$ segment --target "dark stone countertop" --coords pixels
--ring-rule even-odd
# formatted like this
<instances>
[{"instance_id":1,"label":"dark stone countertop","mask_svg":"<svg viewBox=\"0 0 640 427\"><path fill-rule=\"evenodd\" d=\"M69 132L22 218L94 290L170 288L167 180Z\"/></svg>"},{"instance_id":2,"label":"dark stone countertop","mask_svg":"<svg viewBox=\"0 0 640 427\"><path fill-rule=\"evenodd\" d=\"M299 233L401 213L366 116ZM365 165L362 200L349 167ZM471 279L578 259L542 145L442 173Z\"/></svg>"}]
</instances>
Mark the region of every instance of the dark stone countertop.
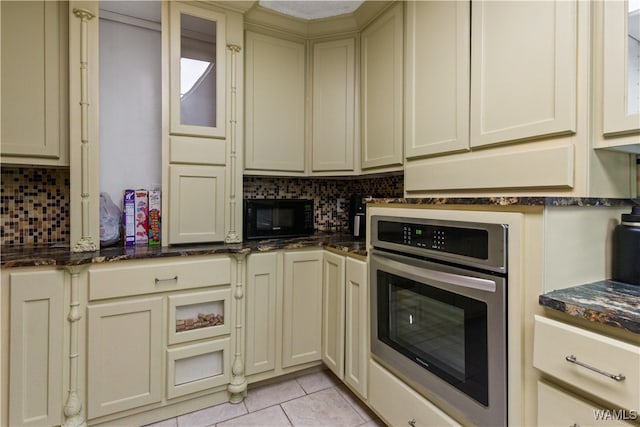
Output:
<instances>
[{"instance_id":1,"label":"dark stone countertop","mask_svg":"<svg viewBox=\"0 0 640 427\"><path fill-rule=\"evenodd\" d=\"M597 206L604 207L629 206L635 203L640 205L640 199L591 198L569 197L533 197L500 196L496 197L440 197L422 198L418 197L414 198L372 198L369 203L388 204L433 205L476 205L499 206L587 206L593 207Z\"/></svg>"},{"instance_id":2,"label":"dark stone countertop","mask_svg":"<svg viewBox=\"0 0 640 427\"><path fill-rule=\"evenodd\" d=\"M284 249L310 248L315 247L332 248L351 255L366 256L366 245L364 240L355 240L347 233L327 233L319 232L313 235L306 237L260 240L231 244L193 244L151 248L147 247L113 247L103 248L99 251L78 253L70 252L69 247L35 246L13 246L0 248L0 265L3 268L35 266L68 266L95 263L112 262L122 260L219 254L247 254L253 252L263 252Z\"/></svg>"},{"instance_id":3,"label":"dark stone countertop","mask_svg":"<svg viewBox=\"0 0 640 427\"><path fill-rule=\"evenodd\" d=\"M588 284L553 291L539 296L540 305L580 318L633 332L640 335L640 286L609 280L604 280Z\"/></svg>"}]
</instances>

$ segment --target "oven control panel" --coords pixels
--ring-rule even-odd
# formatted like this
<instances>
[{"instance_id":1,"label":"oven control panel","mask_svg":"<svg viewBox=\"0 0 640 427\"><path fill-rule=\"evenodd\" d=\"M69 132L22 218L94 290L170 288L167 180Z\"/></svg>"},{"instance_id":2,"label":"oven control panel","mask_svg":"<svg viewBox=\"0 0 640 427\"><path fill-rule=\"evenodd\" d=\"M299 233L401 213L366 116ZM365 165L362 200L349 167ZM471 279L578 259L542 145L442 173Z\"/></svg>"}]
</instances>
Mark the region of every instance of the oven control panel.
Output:
<instances>
[{"instance_id":1,"label":"oven control panel","mask_svg":"<svg viewBox=\"0 0 640 427\"><path fill-rule=\"evenodd\" d=\"M488 259L488 232L484 229L446 226L442 225L411 223L407 222L379 221L378 226L378 241L393 243L416 248L466 256L479 259Z\"/></svg>"}]
</instances>

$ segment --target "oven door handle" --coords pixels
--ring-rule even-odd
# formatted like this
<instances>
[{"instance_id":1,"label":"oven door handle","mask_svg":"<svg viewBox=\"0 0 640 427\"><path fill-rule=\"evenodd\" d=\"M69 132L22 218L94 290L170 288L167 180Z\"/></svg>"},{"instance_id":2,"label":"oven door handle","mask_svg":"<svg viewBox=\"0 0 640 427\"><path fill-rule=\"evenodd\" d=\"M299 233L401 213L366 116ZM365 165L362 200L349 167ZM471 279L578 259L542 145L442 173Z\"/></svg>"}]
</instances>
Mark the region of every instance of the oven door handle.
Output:
<instances>
[{"instance_id":1,"label":"oven door handle","mask_svg":"<svg viewBox=\"0 0 640 427\"><path fill-rule=\"evenodd\" d=\"M496 292L496 282L493 280L435 270L430 267L419 265L426 262L417 260L399 255L391 254L386 254L382 255L378 252L373 250L371 255L380 265L389 267L401 275L409 274L417 278L436 281L442 283L489 292Z\"/></svg>"}]
</instances>

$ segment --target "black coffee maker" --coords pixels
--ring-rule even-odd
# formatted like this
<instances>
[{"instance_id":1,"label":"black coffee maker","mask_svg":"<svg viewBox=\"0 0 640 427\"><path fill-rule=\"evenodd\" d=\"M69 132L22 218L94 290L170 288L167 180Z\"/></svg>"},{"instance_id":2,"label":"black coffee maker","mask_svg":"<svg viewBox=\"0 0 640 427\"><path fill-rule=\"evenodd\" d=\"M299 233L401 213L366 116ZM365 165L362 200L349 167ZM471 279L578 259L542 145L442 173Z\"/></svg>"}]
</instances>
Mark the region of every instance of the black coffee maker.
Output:
<instances>
[{"instance_id":1,"label":"black coffee maker","mask_svg":"<svg viewBox=\"0 0 640 427\"><path fill-rule=\"evenodd\" d=\"M366 205L365 200L372 196L361 194L354 194L350 196L349 217L349 231L352 237L360 239L366 239Z\"/></svg>"}]
</instances>

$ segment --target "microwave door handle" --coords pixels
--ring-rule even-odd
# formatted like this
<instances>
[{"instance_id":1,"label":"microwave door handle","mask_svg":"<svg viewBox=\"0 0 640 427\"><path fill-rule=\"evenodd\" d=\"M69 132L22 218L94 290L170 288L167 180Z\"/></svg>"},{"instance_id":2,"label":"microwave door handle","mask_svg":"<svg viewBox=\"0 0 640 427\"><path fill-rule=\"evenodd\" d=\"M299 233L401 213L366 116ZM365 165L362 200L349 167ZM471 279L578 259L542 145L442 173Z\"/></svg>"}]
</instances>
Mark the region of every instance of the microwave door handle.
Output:
<instances>
[{"instance_id":1,"label":"microwave door handle","mask_svg":"<svg viewBox=\"0 0 640 427\"><path fill-rule=\"evenodd\" d=\"M496 283L492 280L469 276L465 276L457 274L434 270L426 267L420 267L410 262L405 263L390 259L377 257L384 265L387 265L404 275L408 273L413 276L424 279L437 281L437 282L489 292L496 292Z\"/></svg>"}]
</instances>

